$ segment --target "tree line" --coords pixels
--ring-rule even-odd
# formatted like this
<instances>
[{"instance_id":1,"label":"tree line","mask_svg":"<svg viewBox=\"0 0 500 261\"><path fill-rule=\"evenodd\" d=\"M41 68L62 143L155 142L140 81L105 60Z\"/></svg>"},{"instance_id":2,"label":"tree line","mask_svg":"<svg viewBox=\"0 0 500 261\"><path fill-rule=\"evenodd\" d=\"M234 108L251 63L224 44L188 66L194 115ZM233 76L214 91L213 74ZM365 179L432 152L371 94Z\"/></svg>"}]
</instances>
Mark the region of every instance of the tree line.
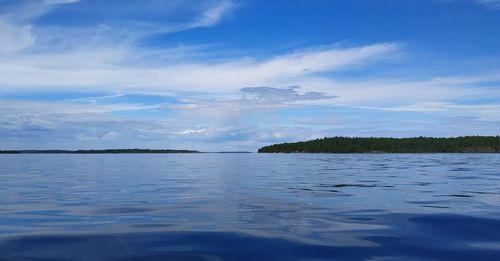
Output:
<instances>
[{"instance_id":1,"label":"tree line","mask_svg":"<svg viewBox=\"0 0 500 261\"><path fill-rule=\"evenodd\" d=\"M425 137L403 138L378 138L372 137L368 138L358 137L335 137L325 138L302 142L288 143L277 144L260 148L258 153L378 153L376 152L385 153L496 153L500 152L500 136L466 136L464 137L443 138Z\"/></svg>"}]
</instances>

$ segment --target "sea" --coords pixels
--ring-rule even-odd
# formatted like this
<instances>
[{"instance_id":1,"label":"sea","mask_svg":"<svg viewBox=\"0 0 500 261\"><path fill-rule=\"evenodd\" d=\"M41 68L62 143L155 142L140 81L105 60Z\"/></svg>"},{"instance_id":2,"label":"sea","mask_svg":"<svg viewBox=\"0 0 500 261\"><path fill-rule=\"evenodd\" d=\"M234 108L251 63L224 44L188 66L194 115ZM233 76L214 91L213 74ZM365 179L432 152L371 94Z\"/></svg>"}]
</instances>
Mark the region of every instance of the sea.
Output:
<instances>
[{"instance_id":1,"label":"sea","mask_svg":"<svg viewBox=\"0 0 500 261\"><path fill-rule=\"evenodd\" d=\"M0 260L500 260L500 154L312 154L202 153L198 154L42 154L0 155Z\"/></svg>"}]
</instances>

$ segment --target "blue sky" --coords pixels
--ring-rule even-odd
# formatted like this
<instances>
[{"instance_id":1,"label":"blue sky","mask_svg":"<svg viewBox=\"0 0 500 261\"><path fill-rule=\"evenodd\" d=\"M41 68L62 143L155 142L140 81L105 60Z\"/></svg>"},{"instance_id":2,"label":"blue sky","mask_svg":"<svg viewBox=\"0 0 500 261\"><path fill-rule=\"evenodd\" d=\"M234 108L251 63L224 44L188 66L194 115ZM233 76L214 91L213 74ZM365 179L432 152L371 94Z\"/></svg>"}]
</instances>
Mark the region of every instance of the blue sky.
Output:
<instances>
[{"instance_id":1,"label":"blue sky","mask_svg":"<svg viewBox=\"0 0 500 261\"><path fill-rule=\"evenodd\" d=\"M329 136L392 136L396 137L427 136L500 135L500 0L338 0L275 0L122 0L118 1L74 0L0 0L0 149L178 148L208 151L233 150L255 150L261 146L279 142L297 141Z\"/></svg>"}]
</instances>

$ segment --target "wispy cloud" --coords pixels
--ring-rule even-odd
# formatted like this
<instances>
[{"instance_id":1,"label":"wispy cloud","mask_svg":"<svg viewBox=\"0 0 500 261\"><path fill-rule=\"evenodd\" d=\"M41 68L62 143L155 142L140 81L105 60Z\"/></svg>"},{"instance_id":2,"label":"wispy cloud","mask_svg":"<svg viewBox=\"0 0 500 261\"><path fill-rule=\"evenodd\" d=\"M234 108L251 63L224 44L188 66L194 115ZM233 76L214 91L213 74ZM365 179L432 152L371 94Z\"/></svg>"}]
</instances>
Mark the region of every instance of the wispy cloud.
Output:
<instances>
[{"instance_id":1,"label":"wispy cloud","mask_svg":"<svg viewBox=\"0 0 500 261\"><path fill-rule=\"evenodd\" d=\"M3 53L8 53L18 51L24 49L33 45L35 41L35 36L32 35L32 26L30 25L16 24L12 23L5 18L0 16L0 55Z\"/></svg>"},{"instance_id":2,"label":"wispy cloud","mask_svg":"<svg viewBox=\"0 0 500 261\"><path fill-rule=\"evenodd\" d=\"M500 0L435 0L433 1L445 2L443 3L450 2L459 2L457 3L463 2L467 2L477 4L490 8L495 9L500 8Z\"/></svg>"},{"instance_id":3,"label":"wispy cloud","mask_svg":"<svg viewBox=\"0 0 500 261\"><path fill-rule=\"evenodd\" d=\"M300 51L261 61L250 59L240 59L219 63L184 62L183 64L171 64L167 61L162 65L151 67L144 66L138 67L128 61L141 55L141 51L127 46L119 46L96 49L80 49L68 52L25 54L4 57L0 62L0 84L14 88L55 88L59 89L84 88L92 89L105 87L116 91L127 90L144 91L145 89L153 91L190 90L203 91L236 91L245 86L259 86L273 85L299 77L348 68L355 65L370 63L380 59L384 60L398 50L398 46L394 44L378 44L360 47L346 48L330 47Z\"/></svg>"},{"instance_id":4,"label":"wispy cloud","mask_svg":"<svg viewBox=\"0 0 500 261\"><path fill-rule=\"evenodd\" d=\"M196 28L213 26L217 24L237 6L231 0L169 1L149 0L139 5L134 1L126 0L118 2L109 2L103 5L101 1L89 0L47 0L41 1L7 0L1 3L4 10L0 10L0 53L19 51L29 48L56 52L60 49L69 50L79 50L87 48L91 49L98 45L133 45L143 37L158 34L172 33ZM66 20L64 24L59 23L37 24L35 20L51 13L59 11L65 13ZM90 15L83 20L78 19L78 12L84 12ZM183 13L184 20L176 21L169 18ZM76 8L65 8L66 5L74 5Z\"/></svg>"},{"instance_id":5,"label":"wispy cloud","mask_svg":"<svg viewBox=\"0 0 500 261\"><path fill-rule=\"evenodd\" d=\"M213 26L219 23L223 17L231 12L237 5L229 0L222 0L219 4L212 7L202 13L197 19L193 21L182 29L187 29L201 27L208 27Z\"/></svg>"},{"instance_id":6,"label":"wispy cloud","mask_svg":"<svg viewBox=\"0 0 500 261\"><path fill-rule=\"evenodd\" d=\"M492 8L500 8L500 0L475 0L480 4L485 5Z\"/></svg>"}]
</instances>

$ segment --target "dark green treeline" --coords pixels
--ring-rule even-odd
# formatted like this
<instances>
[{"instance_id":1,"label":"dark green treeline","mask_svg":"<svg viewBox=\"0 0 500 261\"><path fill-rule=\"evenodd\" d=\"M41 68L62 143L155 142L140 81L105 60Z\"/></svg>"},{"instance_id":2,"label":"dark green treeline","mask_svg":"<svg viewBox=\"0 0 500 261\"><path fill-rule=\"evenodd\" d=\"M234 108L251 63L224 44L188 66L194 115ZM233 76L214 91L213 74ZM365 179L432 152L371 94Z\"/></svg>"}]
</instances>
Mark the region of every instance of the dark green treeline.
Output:
<instances>
[{"instance_id":1,"label":"dark green treeline","mask_svg":"<svg viewBox=\"0 0 500 261\"><path fill-rule=\"evenodd\" d=\"M258 150L259 153L373 153L377 152L386 153L489 153L500 152L500 136L465 136L467 137L443 138L422 137L408 138L361 138L337 137L318 139L304 142L288 143L278 144L264 147Z\"/></svg>"}]
</instances>

